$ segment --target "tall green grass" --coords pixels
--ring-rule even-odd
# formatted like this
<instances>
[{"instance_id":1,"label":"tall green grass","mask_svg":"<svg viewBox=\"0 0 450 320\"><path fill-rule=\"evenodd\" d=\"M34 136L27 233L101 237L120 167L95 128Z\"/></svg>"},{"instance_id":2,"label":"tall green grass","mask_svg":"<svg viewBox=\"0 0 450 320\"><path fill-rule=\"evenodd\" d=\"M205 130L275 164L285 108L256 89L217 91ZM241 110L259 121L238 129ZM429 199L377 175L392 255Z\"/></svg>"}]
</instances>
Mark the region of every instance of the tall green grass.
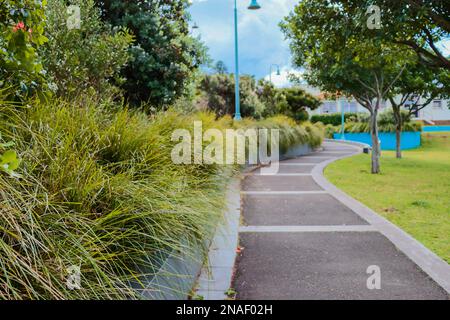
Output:
<instances>
[{"instance_id":1,"label":"tall green grass","mask_svg":"<svg viewBox=\"0 0 450 320\"><path fill-rule=\"evenodd\" d=\"M220 218L225 206L224 196L226 183L238 168L218 165L174 165L170 156L174 143L170 140L173 130L181 128L192 130L194 120L202 120L204 130L211 128L225 129L234 126L230 117L217 120L213 114L184 115L170 111L150 117L140 112L101 106L95 101L84 97L82 103L70 103L59 100L49 103L34 102L24 108L1 103L1 132L4 139L15 142L14 148L22 159L19 170L20 178L0 173L0 299L140 299L139 294L131 288L130 283L139 283L142 275L136 270L158 270L158 256L176 252L188 253L192 244L203 246ZM317 146L321 138L320 130L310 126L302 128L283 118L277 118L257 125L283 128L282 144L288 145L296 141L305 141ZM66 285L67 267L78 266L81 271L81 290L69 290ZM248 121L247 125L255 125L254 121Z\"/></svg>"}]
</instances>

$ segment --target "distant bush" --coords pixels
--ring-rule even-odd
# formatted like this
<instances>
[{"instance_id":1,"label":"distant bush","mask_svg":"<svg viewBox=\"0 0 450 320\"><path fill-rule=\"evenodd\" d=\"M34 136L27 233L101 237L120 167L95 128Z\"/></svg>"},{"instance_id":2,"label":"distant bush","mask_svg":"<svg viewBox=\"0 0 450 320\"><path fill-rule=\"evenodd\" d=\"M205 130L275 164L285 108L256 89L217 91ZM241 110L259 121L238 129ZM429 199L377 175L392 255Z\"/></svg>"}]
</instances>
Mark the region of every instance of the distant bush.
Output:
<instances>
[{"instance_id":1,"label":"distant bush","mask_svg":"<svg viewBox=\"0 0 450 320\"><path fill-rule=\"evenodd\" d=\"M265 107L263 116L268 117L273 116L278 114L282 114L293 118L299 122L307 121L309 119L309 115L306 109L315 110L320 106L320 100L309 94L304 90L298 87L288 88L277 88L271 83L262 79L258 83L257 92L259 98Z\"/></svg>"},{"instance_id":2,"label":"distant bush","mask_svg":"<svg viewBox=\"0 0 450 320\"><path fill-rule=\"evenodd\" d=\"M379 126L384 127L391 126L391 125L395 127L396 123L394 115L392 108L379 114L378 121ZM401 110L400 113L402 124L407 124L411 122L411 115L408 111L404 110Z\"/></svg>"},{"instance_id":3,"label":"distant bush","mask_svg":"<svg viewBox=\"0 0 450 320\"><path fill-rule=\"evenodd\" d=\"M354 133L370 132L369 117L369 113L360 113L356 114L347 114L345 126L345 132ZM379 132L396 132L396 124L392 110L387 110L387 111L380 113L378 119L378 126ZM414 132L422 130L422 125L419 123L411 121L411 117L406 111L402 111L401 114L403 123L402 128L402 132ZM325 129L325 136L328 138L332 138L334 133L338 133L341 132L341 122L339 119L338 125L328 124ZM333 117L337 117L338 114L331 114L329 119L333 119Z\"/></svg>"},{"instance_id":4,"label":"distant bush","mask_svg":"<svg viewBox=\"0 0 450 320\"><path fill-rule=\"evenodd\" d=\"M325 125L332 124L330 125L336 126L340 124L341 124L342 118L341 120L342 116L341 113L333 113L331 114L312 115L310 120L312 123L321 122ZM345 113L344 115L345 121L354 121L358 118L359 114L360 113Z\"/></svg>"},{"instance_id":5,"label":"distant bush","mask_svg":"<svg viewBox=\"0 0 450 320\"><path fill-rule=\"evenodd\" d=\"M235 81L233 75L223 74L215 74L211 75L204 75L199 85L200 98L201 102L207 110L214 112L219 117L229 115L233 116L235 111ZM265 106L258 97L256 91L256 82L253 77L244 75L240 77L240 104L242 117L251 117L258 119L262 117Z\"/></svg>"},{"instance_id":6,"label":"distant bush","mask_svg":"<svg viewBox=\"0 0 450 320\"><path fill-rule=\"evenodd\" d=\"M245 119L240 122L235 122L234 125L237 128L255 128L280 129L280 151L283 152L287 151L292 146L298 144L303 144L308 145L314 148L320 146L324 137L324 132L323 127L306 122L299 125L295 120L284 115L279 115L259 121L256 121L252 119Z\"/></svg>"},{"instance_id":7,"label":"distant bush","mask_svg":"<svg viewBox=\"0 0 450 320\"><path fill-rule=\"evenodd\" d=\"M370 128L369 123L348 122L345 126L345 132L354 133L366 132L370 132ZM402 131L405 132L416 132L422 130L422 125L418 123L409 122L403 124ZM395 125L388 123L379 124L378 128L380 132L388 132L392 133L396 131Z\"/></svg>"}]
</instances>

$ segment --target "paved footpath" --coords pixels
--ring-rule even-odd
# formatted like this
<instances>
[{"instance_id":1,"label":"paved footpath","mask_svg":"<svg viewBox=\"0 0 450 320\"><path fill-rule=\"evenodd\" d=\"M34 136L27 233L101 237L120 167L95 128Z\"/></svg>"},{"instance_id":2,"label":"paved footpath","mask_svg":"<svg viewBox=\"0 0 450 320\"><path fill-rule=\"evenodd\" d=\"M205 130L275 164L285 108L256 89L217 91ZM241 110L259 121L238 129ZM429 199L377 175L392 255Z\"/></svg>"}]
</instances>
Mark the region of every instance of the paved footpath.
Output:
<instances>
[{"instance_id":1,"label":"paved footpath","mask_svg":"<svg viewBox=\"0 0 450 320\"><path fill-rule=\"evenodd\" d=\"M449 278L449 266L424 248L384 220L379 223L376 216L371 222L351 206L323 188L319 180L324 162L329 162L338 157L359 153L353 146L325 141L322 150L309 155L281 162L278 176L261 176L258 170L245 177L242 184L243 225L239 229L240 246L244 248L237 259L233 286L237 292L237 299L449 299L448 293L403 252L397 246L404 247L411 257L417 254L417 261L422 261L426 268L436 272L436 278L442 276L444 284ZM380 289L368 289L367 280L378 267L381 275ZM386 234L392 231L394 240L400 234L398 243L394 244L380 230L386 227Z\"/></svg>"}]
</instances>

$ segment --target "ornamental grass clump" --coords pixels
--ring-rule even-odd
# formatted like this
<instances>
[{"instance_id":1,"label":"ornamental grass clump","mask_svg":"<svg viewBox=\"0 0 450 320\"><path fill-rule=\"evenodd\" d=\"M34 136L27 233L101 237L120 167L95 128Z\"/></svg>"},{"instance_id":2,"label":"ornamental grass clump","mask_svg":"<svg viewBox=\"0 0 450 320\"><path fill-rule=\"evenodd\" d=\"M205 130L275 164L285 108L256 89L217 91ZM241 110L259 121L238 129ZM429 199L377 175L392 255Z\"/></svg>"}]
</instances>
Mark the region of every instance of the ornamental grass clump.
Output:
<instances>
[{"instance_id":1,"label":"ornamental grass clump","mask_svg":"<svg viewBox=\"0 0 450 320\"><path fill-rule=\"evenodd\" d=\"M84 97L79 101L66 102L57 99L49 103L34 101L23 107L0 103L2 140L14 143L12 147L20 159L20 166L15 169L16 176L0 171L0 299L137 299L142 298L135 289L145 284L141 280L156 273L163 259L170 254L181 257L194 256L190 248L201 248L206 257L207 244L225 209L225 185L239 167L220 165L175 165L170 156L175 143L171 138L174 129L186 129L192 132L194 121L202 121L203 130L214 128L222 131L233 126L230 116L218 119L211 113L181 114L171 111L149 116L141 112L115 108L106 104L100 105L97 100ZM321 138L319 130L311 126L300 127L286 118L277 117L259 124L247 119L241 125L281 129L283 146L303 141L315 146ZM80 270L79 288L71 289L67 282L73 268Z\"/></svg>"},{"instance_id":2,"label":"ornamental grass clump","mask_svg":"<svg viewBox=\"0 0 450 320\"><path fill-rule=\"evenodd\" d=\"M22 161L20 169L21 179L0 174L0 261L2 272L0 279L0 299L113 299L140 298L128 284L139 279L136 266L142 266L149 270L155 269L157 262L149 257L175 252L189 253L190 244L202 245L210 235L224 208L224 186L233 169L219 166L176 166L171 162L170 151L173 144L170 140L171 129L190 125L194 119L170 113L161 114L150 120L143 114L126 110L110 114L94 105L75 105L60 101L49 104L34 103L32 107L18 111L10 107L2 120L4 138L13 141ZM81 272L81 289L69 290L66 285L67 269L73 266L79 267ZM217 125L213 116L204 114L204 118Z\"/></svg>"}]
</instances>

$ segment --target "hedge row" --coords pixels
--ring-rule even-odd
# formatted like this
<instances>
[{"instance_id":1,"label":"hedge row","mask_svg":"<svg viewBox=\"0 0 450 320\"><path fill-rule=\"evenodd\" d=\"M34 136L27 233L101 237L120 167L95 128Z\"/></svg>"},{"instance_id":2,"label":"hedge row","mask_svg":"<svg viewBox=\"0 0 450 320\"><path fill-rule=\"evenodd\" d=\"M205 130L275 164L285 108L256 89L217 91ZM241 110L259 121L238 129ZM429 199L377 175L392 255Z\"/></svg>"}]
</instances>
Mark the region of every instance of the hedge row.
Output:
<instances>
[{"instance_id":1,"label":"hedge row","mask_svg":"<svg viewBox=\"0 0 450 320\"><path fill-rule=\"evenodd\" d=\"M313 123L321 122L325 125L332 124L330 125L336 126L342 123L342 114L340 113L333 113L331 114L312 115L310 121ZM357 119L359 114L357 113L344 113L345 121L348 121L353 119Z\"/></svg>"}]
</instances>

